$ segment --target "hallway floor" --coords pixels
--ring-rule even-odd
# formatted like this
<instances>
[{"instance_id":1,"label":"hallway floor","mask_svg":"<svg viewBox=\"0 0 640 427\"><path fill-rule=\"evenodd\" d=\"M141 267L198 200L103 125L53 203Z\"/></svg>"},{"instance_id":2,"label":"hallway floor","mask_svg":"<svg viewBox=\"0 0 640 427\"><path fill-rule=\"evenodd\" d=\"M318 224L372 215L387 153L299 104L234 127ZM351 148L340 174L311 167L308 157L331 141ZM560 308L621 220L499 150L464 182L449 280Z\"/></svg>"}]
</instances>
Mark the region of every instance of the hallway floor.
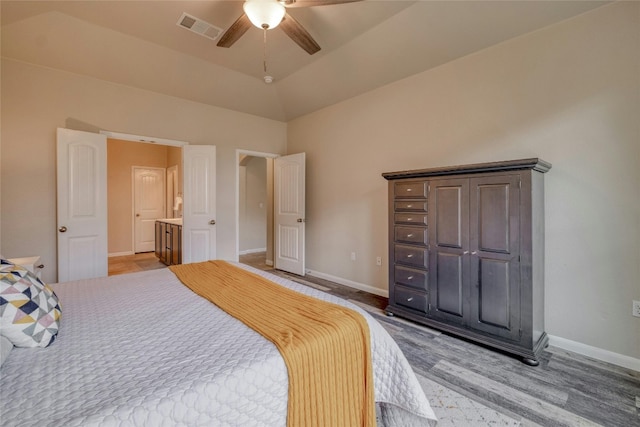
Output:
<instances>
[{"instance_id":1,"label":"hallway floor","mask_svg":"<svg viewBox=\"0 0 640 427\"><path fill-rule=\"evenodd\" d=\"M108 260L108 274L109 276L135 272L156 269L166 267L163 263L159 261L154 252L148 252L146 253L140 253L133 255L110 257Z\"/></svg>"}]
</instances>

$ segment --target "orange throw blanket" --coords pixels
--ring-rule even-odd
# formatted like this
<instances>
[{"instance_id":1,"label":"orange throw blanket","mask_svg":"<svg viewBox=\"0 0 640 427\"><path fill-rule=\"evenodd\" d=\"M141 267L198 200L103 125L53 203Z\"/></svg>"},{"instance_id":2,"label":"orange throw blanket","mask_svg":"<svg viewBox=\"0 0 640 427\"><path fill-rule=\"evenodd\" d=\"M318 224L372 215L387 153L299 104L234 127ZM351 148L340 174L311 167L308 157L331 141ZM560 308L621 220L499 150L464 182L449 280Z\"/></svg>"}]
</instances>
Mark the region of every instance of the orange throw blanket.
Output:
<instances>
[{"instance_id":1,"label":"orange throw blanket","mask_svg":"<svg viewBox=\"0 0 640 427\"><path fill-rule=\"evenodd\" d=\"M366 321L359 313L339 305L322 301L281 286L267 279L222 261L210 261L198 263L175 265L169 267L184 284L196 293L212 302L231 315L237 318L275 344L282 355L288 370L289 388L287 425L291 427L312 426L350 427L363 426L376 426L374 392L371 358L369 329Z\"/></svg>"}]
</instances>

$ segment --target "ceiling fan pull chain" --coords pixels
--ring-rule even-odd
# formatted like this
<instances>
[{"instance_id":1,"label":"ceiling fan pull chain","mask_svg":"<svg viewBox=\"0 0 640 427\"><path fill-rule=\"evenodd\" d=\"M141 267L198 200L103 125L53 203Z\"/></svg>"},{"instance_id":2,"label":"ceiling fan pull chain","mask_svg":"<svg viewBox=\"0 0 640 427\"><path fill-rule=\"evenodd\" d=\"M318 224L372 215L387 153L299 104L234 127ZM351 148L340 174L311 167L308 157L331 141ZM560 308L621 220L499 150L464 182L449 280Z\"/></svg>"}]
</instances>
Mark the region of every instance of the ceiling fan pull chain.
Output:
<instances>
[{"instance_id":1,"label":"ceiling fan pull chain","mask_svg":"<svg viewBox=\"0 0 640 427\"><path fill-rule=\"evenodd\" d=\"M264 26L263 27L263 65L265 76L267 72L267 53L266 49L267 39L267 31L268 27Z\"/></svg>"}]
</instances>

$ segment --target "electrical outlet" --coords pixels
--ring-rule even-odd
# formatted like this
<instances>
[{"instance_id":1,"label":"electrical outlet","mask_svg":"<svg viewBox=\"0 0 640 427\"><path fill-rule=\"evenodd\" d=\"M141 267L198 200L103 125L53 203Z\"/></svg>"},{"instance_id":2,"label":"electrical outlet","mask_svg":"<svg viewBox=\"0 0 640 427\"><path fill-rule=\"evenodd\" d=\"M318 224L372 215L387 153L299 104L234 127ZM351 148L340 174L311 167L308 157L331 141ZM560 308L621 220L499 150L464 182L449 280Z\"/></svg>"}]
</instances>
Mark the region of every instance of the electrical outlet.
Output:
<instances>
[{"instance_id":1,"label":"electrical outlet","mask_svg":"<svg viewBox=\"0 0 640 427\"><path fill-rule=\"evenodd\" d=\"M381 266L382 264L382 259L379 255L376 259L376 264L377 266Z\"/></svg>"},{"instance_id":2,"label":"electrical outlet","mask_svg":"<svg viewBox=\"0 0 640 427\"><path fill-rule=\"evenodd\" d=\"M632 311L632 315L636 317L640 317L640 301L638 300L633 300Z\"/></svg>"},{"instance_id":3,"label":"electrical outlet","mask_svg":"<svg viewBox=\"0 0 640 427\"><path fill-rule=\"evenodd\" d=\"M351 261L355 261L356 259L356 254L355 252L351 252Z\"/></svg>"}]
</instances>

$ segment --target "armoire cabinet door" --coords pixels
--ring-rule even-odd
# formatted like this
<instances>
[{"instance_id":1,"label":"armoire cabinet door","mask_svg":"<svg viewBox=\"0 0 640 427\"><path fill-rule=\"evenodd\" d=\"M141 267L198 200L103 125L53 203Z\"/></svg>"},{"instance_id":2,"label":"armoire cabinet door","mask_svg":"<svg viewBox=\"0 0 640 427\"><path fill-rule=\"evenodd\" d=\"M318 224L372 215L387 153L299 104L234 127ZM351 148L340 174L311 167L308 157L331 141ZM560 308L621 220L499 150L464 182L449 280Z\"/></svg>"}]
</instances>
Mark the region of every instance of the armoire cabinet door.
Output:
<instances>
[{"instance_id":1,"label":"armoire cabinet door","mask_svg":"<svg viewBox=\"0 0 640 427\"><path fill-rule=\"evenodd\" d=\"M519 268L520 240L520 200L519 175L515 174L470 178L469 208L470 222L470 298L469 327L509 339L518 340L520 331L520 308L521 304Z\"/></svg>"},{"instance_id":2,"label":"armoire cabinet door","mask_svg":"<svg viewBox=\"0 0 640 427\"><path fill-rule=\"evenodd\" d=\"M444 320L450 323L464 325L468 305L469 269L468 265L469 219L468 199L469 195L469 179L435 179L429 181L428 218L429 226L429 275L430 303L429 316L435 319Z\"/></svg>"}]
</instances>

